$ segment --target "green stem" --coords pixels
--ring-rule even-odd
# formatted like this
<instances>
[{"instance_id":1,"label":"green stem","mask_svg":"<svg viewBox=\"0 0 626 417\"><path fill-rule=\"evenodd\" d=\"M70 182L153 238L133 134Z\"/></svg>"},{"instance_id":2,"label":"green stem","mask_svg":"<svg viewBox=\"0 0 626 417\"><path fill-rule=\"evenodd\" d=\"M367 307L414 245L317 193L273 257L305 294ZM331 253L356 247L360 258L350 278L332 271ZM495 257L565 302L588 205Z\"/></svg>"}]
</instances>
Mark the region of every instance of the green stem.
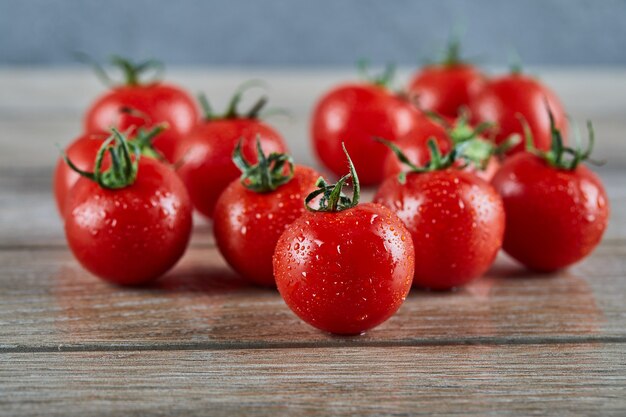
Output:
<instances>
[{"instance_id":1,"label":"green stem","mask_svg":"<svg viewBox=\"0 0 626 417\"><path fill-rule=\"evenodd\" d=\"M291 156L283 153L271 153L269 156L265 155L261 146L260 136L257 136L256 143L257 157L258 163L253 165L246 161L242 152L243 137L238 143L233 152L232 159L235 164L242 172L240 179L241 184L248 189L258 193L265 193L274 191L279 187L289 182L293 177L295 168ZM285 164L287 167L287 173L285 173Z\"/></svg>"}]
</instances>

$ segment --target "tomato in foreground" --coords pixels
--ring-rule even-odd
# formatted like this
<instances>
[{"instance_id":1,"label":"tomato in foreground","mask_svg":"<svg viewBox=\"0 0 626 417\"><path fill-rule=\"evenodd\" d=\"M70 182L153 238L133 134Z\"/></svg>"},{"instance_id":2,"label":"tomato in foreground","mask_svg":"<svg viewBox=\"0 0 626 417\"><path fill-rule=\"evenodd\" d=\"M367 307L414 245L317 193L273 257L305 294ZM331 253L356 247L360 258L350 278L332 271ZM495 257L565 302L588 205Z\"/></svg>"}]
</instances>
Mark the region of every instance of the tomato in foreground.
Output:
<instances>
[{"instance_id":1,"label":"tomato in foreground","mask_svg":"<svg viewBox=\"0 0 626 417\"><path fill-rule=\"evenodd\" d=\"M232 154L238 142L242 140L242 153L244 158L253 163L257 162L255 140L259 139L264 153L284 153L286 149L282 136L270 126L259 119L260 112L268 100L263 96L248 112L240 114L237 109L243 93L248 86L244 84L235 93L224 115L213 114L205 97L201 100L205 113L204 120L197 124L181 143L176 152L176 160L181 161L181 165L177 172L185 183L194 206L205 217L212 218L216 203L220 195L231 182L239 177L240 171L232 160Z\"/></svg>"},{"instance_id":2,"label":"tomato in foreground","mask_svg":"<svg viewBox=\"0 0 626 417\"><path fill-rule=\"evenodd\" d=\"M412 131L420 114L414 105L405 98L393 93L387 86L392 75L389 70L386 75L369 83L357 84L343 84L333 89L322 97L317 104L312 115L311 132L314 147L318 157L325 167L339 177L344 171L345 163L342 147L343 142L351 155L363 185L376 185L384 179L384 162L389 151L382 145L373 141L372 137L383 137L393 141L405 136Z\"/></svg>"},{"instance_id":3,"label":"tomato in foreground","mask_svg":"<svg viewBox=\"0 0 626 417\"><path fill-rule=\"evenodd\" d=\"M359 204L359 184L357 175L350 160L350 173L341 178L336 184L328 185L321 177L318 181L318 189L305 199L309 211L289 226L278 240L273 260L275 277L278 289L290 309L303 320L318 329L337 334L359 334L380 324L393 315L404 301L410 289L413 272L413 247L409 233L398 218L389 209L377 204ZM342 187L351 176L355 190L352 199L341 193ZM318 209L312 209L308 204L321 195Z\"/></svg>"},{"instance_id":4,"label":"tomato in foreground","mask_svg":"<svg viewBox=\"0 0 626 417\"><path fill-rule=\"evenodd\" d=\"M589 122L590 141L587 150L564 148L561 135L553 122L552 126L553 144L549 152L537 150L528 142L528 152L521 153L507 159L491 182L502 196L506 213L506 230L503 248L512 257L530 269L549 272L564 268L584 258L598 245L607 226L609 214L609 201L601 181L594 173L581 163L590 157L594 139L592 127Z\"/></svg>"},{"instance_id":5,"label":"tomato in foreground","mask_svg":"<svg viewBox=\"0 0 626 417\"><path fill-rule=\"evenodd\" d=\"M263 152L259 142L257 142L257 165L252 165L243 158L240 142L233 153L233 161L242 171L241 178L232 182L224 191L219 198L216 205L213 220L213 229L218 248L231 267L247 280L260 285L269 286L276 286L273 273L272 258L279 237L288 226L305 212L303 198L314 190L319 173L308 167L293 164L291 157L285 154L273 153L267 156Z\"/></svg>"},{"instance_id":6,"label":"tomato in foreground","mask_svg":"<svg viewBox=\"0 0 626 417\"><path fill-rule=\"evenodd\" d=\"M460 43L456 40L452 40L448 46L445 57L439 64L429 65L419 70L410 81L408 88L409 93L415 97L419 108L428 111L433 111L444 116L456 118L462 108L468 106L472 97L478 93L482 87L486 78L475 66L463 61L460 57Z\"/></svg>"},{"instance_id":7,"label":"tomato in foreground","mask_svg":"<svg viewBox=\"0 0 626 417\"><path fill-rule=\"evenodd\" d=\"M423 169L409 162L397 147L392 147L398 156L407 162L411 170L396 177L389 177L379 188L373 201L385 205L399 217L411 234L415 250L415 266L414 285L436 290L446 290L463 285L483 275L492 264L502 244L505 222L503 205L499 195L489 184L475 175L458 169L455 165L456 151L442 157L435 141L431 140L429 144L431 151L431 160Z\"/></svg>"},{"instance_id":8,"label":"tomato in foreground","mask_svg":"<svg viewBox=\"0 0 626 417\"><path fill-rule=\"evenodd\" d=\"M115 129L114 135L101 146L93 172L83 171L72 165L82 176L73 187L66 203L65 232L70 249L82 266L103 280L122 285L139 285L155 279L167 272L183 255L190 237L192 225L192 208L184 186L173 170L165 164L150 158L142 158L138 147L130 143ZM104 157L109 156L118 162L105 171L101 170Z\"/></svg>"},{"instance_id":9,"label":"tomato in foreground","mask_svg":"<svg viewBox=\"0 0 626 417\"><path fill-rule=\"evenodd\" d=\"M567 128L567 120L565 112L557 96L544 85L535 79L517 72L489 81L470 103L470 110L474 123L489 122L495 125L495 140L498 145L514 134L523 135L523 127L521 119L529 125L532 132L535 147L541 150L549 150L551 145L550 121L546 111L546 105L554 115L556 126L564 133ZM522 142L510 149L509 154L525 150Z\"/></svg>"},{"instance_id":10,"label":"tomato in foreground","mask_svg":"<svg viewBox=\"0 0 626 417\"><path fill-rule=\"evenodd\" d=\"M115 85L103 95L96 99L87 110L84 119L85 132L97 132L108 131L112 126L124 131L132 127L139 127L150 128L158 124L165 123L169 128L155 140L154 146L169 162L174 162L174 151L181 138L189 132L195 124L199 116L194 100L180 87L158 81L141 82L140 77L148 71L161 68L161 64L152 60L137 64L115 56L111 63L122 70L125 76L125 82L121 85ZM104 77L104 73L100 68L97 73ZM107 76L105 80L111 83Z\"/></svg>"},{"instance_id":11,"label":"tomato in foreground","mask_svg":"<svg viewBox=\"0 0 626 417\"><path fill-rule=\"evenodd\" d=\"M102 131L101 133L87 133L80 136L71 143L64 151L64 155L71 160L75 167L83 171L93 171L95 162L98 152L103 144L111 135ZM56 202L59 214L64 218L64 208L68 193L81 176L77 171L73 169L65 162L64 158L58 158L53 177L53 188ZM165 130L164 126L157 126L147 132L142 128L137 129L132 141L138 145L143 155L159 159L163 158L152 146L152 141ZM106 170L109 166L110 159L105 159L101 168Z\"/></svg>"}]
</instances>

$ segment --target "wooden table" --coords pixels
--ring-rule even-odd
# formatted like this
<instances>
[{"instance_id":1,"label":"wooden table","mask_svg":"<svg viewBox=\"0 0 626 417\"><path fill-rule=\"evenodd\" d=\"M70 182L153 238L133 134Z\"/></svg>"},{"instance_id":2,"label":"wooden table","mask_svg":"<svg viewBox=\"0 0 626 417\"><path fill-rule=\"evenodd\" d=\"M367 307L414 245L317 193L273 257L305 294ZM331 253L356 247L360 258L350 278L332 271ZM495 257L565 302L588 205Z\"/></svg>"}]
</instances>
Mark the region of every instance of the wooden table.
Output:
<instances>
[{"instance_id":1,"label":"wooden table","mask_svg":"<svg viewBox=\"0 0 626 417\"><path fill-rule=\"evenodd\" d=\"M486 277L453 293L431 293L413 290L399 312L385 324L360 337L334 337L317 331L295 318L275 291L247 286L225 265L213 243L209 225L198 218L191 247L177 268L148 289L126 289L105 284L81 270L68 251L50 193L50 172L58 153L53 144L65 144L80 132L81 110L103 89L88 72L76 70L0 70L0 415L84 416L89 415L345 415L484 414L626 415L626 71L542 71L542 76L560 95L581 126L587 117L596 121L598 140L597 157L610 162L600 170L611 197L612 219L604 241L589 259L553 277L534 276L502 255ZM295 121L274 119L300 162L313 163L307 141L307 118L315 98L324 88L351 76L351 71L258 71L173 71L171 78L196 91L204 88L215 103L223 105L235 84L256 75L269 81L274 104L292 109Z\"/></svg>"}]
</instances>

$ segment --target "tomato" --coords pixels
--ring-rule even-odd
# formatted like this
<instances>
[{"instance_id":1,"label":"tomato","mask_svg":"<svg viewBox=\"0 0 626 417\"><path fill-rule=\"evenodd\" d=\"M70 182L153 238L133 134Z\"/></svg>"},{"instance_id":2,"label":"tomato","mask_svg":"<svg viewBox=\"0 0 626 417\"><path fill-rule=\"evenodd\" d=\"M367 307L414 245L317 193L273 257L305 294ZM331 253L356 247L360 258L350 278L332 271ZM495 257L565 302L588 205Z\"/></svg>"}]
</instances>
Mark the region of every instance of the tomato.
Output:
<instances>
[{"instance_id":1,"label":"tomato","mask_svg":"<svg viewBox=\"0 0 626 417\"><path fill-rule=\"evenodd\" d=\"M480 91L486 78L476 67L461 60L459 54L459 43L454 41L449 44L445 59L438 64L426 66L415 73L408 85L408 92L416 98L419 107L424 110L433 111L439 114L450 117L456 117L462 107L468 106L472 97Z\"/></svg>"},{"instance_id":2,"label":"tomato","mask_svg":"<svg viewBox=\"0 0 626 417\"><path fill-rule=\"evenodd\" d=\"M103 172L84 172L72 189L66 202L65 219L65 232L70 249L83 267L103 280L122 285L133 285L145 283L162 275L172 267L184 253L190 237L192 225L192 208L184 186L173 170L159 161L149 158L141 158L137 150L131 159L128 153L128 145L124 137L116 132L114 137L117 142L113 149L121 162L117 170L114 166ZM111 140L107 140L102 147L97 159L102 162Z\"/></svg>"},{"instance_id":3,"label":"tomato","mask_svg":"<svg viewBox=\"0 0 626 417\"><path fill-rule=\"evenodd\" d=\"M428 144L429 140L434 139L440 151L444 154L448 154L456 143L466 142L477 137L492 149L486 151L492 154L484 165L472 163L463 163L463 161L457 161L457 166L464 166L464 170L472 173L489 182L499 168L500 164L495 154L497 150L485 139L480 136L482 131L480 126L476 129L467 124L466 116L461 116L451 122L445 119L436 122L430 118L424 117L410 133L396 141L395 144L410 161L414 161L417 166L426 165L430 159ZM409 169L394 153L389 153L386 158L384 166L385 178L394 176Z\"/></svg>"},{"instance_id":4,"label":"tomato","mask_svg":"<svg viewBox=\"0 0 626 417\"><path fill-rule=\"evenodd\" d=\"M226 115L220 116L213 115L208 108L204 120L197 124L181 143L176 152L176 159L183 162L177 172L185 183L195 208L207 218L212 218L216 203L223 190L234 180L239 177L240 171L233 162L231 157L237 143L243 139L242 150L245 159L255 163L257 159L255 142L258 138L265 153L284 153L286 149L282 136L270 126L257 118L259 112L265 101L263 97L254 107L258 110L239 116L236 111L236 106L239 101L242 89L234 95Z\"/></svg>"},{"instance_id":5,"label":"tomato","mask_svg":"<svg viewBox=\"0 0 626 417\"><path fill-rule=\"evenodd\" d=\"M231 267L247 280L260 285L275 286L272 263L272 258L277 241L284 229L306 211L302 199L316 188L315 184L320 175L313 169L303 166L294 166L290 157L284 154L272 154L267 158L259 148L257 158L257 165L252 166L244 160L239 146L234 153L244 171L241 180L234 180L223 192L216 203L213 220L213 230L218 248ZM283 174L284 163L289 164L289 174ZM264 178L268 179L263 183Z\"/></svg>"},{"instance_id":6,"label":"tomato","mask_svg":"<svg viewBox=\"0 0 626 417\"><path fill-rule=\"evenodd\" d=\"M76 139L65 149L64 153L79 170L88 171L93 171L94 167L94 162L103 143L110 137L109 133L102 132L98 133L86 133L80 136ZM68 193L81 176L65 162L63 158L58 158L53 177L53 189L58 210L63 218L65 201ZM135 136L132 141L139 145L143 154L157 159L161 157L152 147L152 141L165 130L163 126L157 126L148 132L141 128L135 131ZM108 158L103 161L103 169L108 168L110 160Z\"/></svg>"},{"instance_id":7,"label":"tomato","mask_svg":"<svg viewBox=\"0 0 626 417\"><path fill-rule=\"evenodd\" d=\"M147 83L140 83L139 78L144 71L150 68L146 63L135 65L128 61L117 58L112 62L125 70L126 84L115 86L94 101L87 110L84 119L84 127L86 132L96 132L107 131L111 127L116 127L122 130L126 130L131 127L141 127L150 128L157 124L165 123L168 127L167 131L158 137L154 143L155 148L164 155L168 161L175 162L174 157L175 148L182 137L188 133L195 124L199 116L194 100L180 87L170 84L154 81ZM132 108L132 112L119 111Z\"/></svg>"},{"instance_id":8,"label":"tomato","mask_svg":"<svg viewBox=\"0 0 626 417\"><path fill-rule=\"evenodd\" d=\"M311 130L313 144L318 157L325 167L338 176L345 170L345 162L342 149L343 141L351 155L363 185L372 185L380 183L384 178L384 161L389 152L384 146L373 141L372 137L382 137L388 140L394 141L406 135L414 129L420 113L407 99L395 94L385 87L385 81L376 83L362 84L343 84L333 89L322 97L317 104L312 115Z\"/></svg>"},{"instance_id":9,"label":"tomato","mask_svg":"<svg viewBox=\"0 0 626 417\"><path fill-rule=\"evenodd\" d=\"M109 135L105 133L89 133L81 135L77 138L65 149L65 153L74 164L80 169L86 171L93 170L94 161L100 148ZM63 217L64 209L64 205L69 191L81 176L66 164L62 158L59 158L56 165L53 176L53 187L56 204L59 212Z\"/></svg>"},{"instance_id":10,"label":"tomato","mask_svg":"<svg viewBox=\"0 0 626 417\"><path fill-rule=\"evenodd\" d=\"M430 162L422 172L418 172L419 168L411 164L412 170L401 177L390 177L379 187L373 202L385 205L401 219L412 236L415 252L415 266L414 285L437 290L445 290L463 285L484 274L492 264L502 244L505 222L503 204L497 192L486 182L472 174L458 169L455 165L454 153L450 153L442 158L440 154L433 152ZM436 147L435 142L431 140L431 147Z\"/></svg>"},{"instance_id":11,"label":"tomato","mask_svg":"<svg viewBox=\"0 0 626 417\"><path fill-rule=\"evenodd\" d=\"M470 110L474 123L485 122L495 123L495 143L501 143L513 134L523 135L523 127L520 120L520 116L524 119L531 129L534 140L534 145L539 149L545 150L549 149L551 144L550 123L546 110L546 104L554 115L556 126L565 134L567 127L567 119L564 109L556 95L544 85L535 79L519 73L512 74L492 80L477 94L470 104ZM511 149L509 153L520 152L525 146L521 143Z\"/></svg>"},{"instance_id":12,"label":"tomato","mask_svg":"<svg viewBox=\"0 0 626 417\"><path fill-rule=\"evenodd\" d=\"M539 152L535 151L520 153L506 160L492 181L494 186L502 196L506 213L506 230L503 248L512 257L527 267L535 270L549 272L564 268L584 258L598 245L607 226L609 214L609 201L601 180L591 171L579 162L589 157L592 143L585 153L579 150L565 150L558 144L559 138L555 136L555 146L550 152ZM568 152L580 160L566 160L564 154Z\"/></svg>"},{"instance_id":13,"label":"tomato","mask_svg":"<svg viewBox=\"0 0 626 417\"><path fill-rule=\"evenodd\" d=\"M350 161L351 173L341 178L337 184L328 185L323 181L318 183L320 189L308 196L306 202L322 194L318 211L308 211L288 227L278 240L273 261L275 277L279 292L291 310L303 320L318 329L337 334L358 334L372 328L385 321L397 311L410 289L413 272L413 247L409 234L399 219L385 207L372 203L358 205L359 185L355 170ZM353 177L354 193L352 200L338 193L349 176Z\"/></svg>"}]
</instances>

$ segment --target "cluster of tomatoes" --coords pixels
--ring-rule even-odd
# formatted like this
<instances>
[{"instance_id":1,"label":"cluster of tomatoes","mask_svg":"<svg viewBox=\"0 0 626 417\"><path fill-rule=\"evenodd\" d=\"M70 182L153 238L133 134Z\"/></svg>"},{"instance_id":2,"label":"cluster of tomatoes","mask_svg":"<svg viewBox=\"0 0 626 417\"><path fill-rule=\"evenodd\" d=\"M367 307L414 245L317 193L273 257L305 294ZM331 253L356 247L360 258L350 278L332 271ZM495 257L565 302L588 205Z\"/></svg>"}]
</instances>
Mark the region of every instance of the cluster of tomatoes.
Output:
<instances>
[{"instance_id":1,"label":"cluster of tomatoes","mask_svg":"<svg viewBox=\"0 0 626 417\"><path fill-rule=\"evenodd\" d=\"M486 273L501 248L529 269L548 272L564 268L588 255L600 241L608 220L608 200L600 179L580 162L590 159L594 133L589 123L590 142L586 149L566 147L567 119L558 98L540 82L517 71L498 78L487 78L478 68L459 59L457 45L452 45L444 61L420 69L402 94L389 89L392 70L364 82L339 85L321 98L312 114L311 137L320 162L340 179L331 184L312 168L294 164L279 133L261 120L267 99L263 97L248 110L240 111L241 96L250 85L237 89L224 114L215 114L205 96L200 96L201 113L183 89L156 81L144 83L139 78L157 65L151 61L136 65L116 57L113 63L123 70L127 79L98 99L85 114L85 134L71 144L57 165L54 181L55 193L70 248L81 264L95 275L118 284L139 285L165 274L183 255L192 230L192 207L212 221L217 246L230 266L251 283L277 287L288 306L305 322L331 333L358 334L383 322L397 311L413 285L441 291L461 286ZM361 185L378 186L372 203L359 203ZM342 192L350 184L352 196Z\"/></svg>"}]
</instances>

